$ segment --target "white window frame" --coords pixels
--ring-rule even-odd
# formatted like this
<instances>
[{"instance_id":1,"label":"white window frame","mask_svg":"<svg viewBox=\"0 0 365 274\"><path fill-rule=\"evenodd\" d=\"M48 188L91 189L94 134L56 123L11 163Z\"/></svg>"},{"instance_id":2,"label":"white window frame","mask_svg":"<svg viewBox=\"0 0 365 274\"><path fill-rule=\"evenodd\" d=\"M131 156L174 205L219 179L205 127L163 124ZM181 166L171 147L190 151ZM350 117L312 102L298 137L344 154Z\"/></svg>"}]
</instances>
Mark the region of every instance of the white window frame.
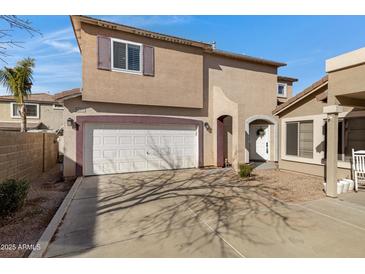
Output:
<instances>
[{"instance_id":1,"label":"white window frame","mask_svg":"<svg viewBox=\"0 0 365 274\"><path fill-rule=\"evenodd\" d=\"M33 103L25 103L26 107L28 105L35 105L37 108L37 116L28 116L27 114L27 119L39 119L40 116L39 109L40 111L39 104ZM13 115L14 104L15 105L19 105L19 104L15 102L11 102L10 113L11 118L21 118L21 116L19 115Z\"/></svg>"},{"instance_id":2,"label":"white window frame","mask_svg":"<svg viewBox=\"0 0 365 274\"><path fill-rule=\"evenodd\" d=\"M56 106L55 102L53 105L53 109L58 110L63 110L64 108L63 104L57 104L59 105L63 105L61 106Z\"/></svg>"},{"instance_id":3,"label":"white window frame","mask_svg":"<svg viewBox=\"0 0 365 274\"><path fill-rule=\"evenodd\" d=\"M277 83L277 97L279 97L286 98L287 96L287 84L285 83ZM284 88L284 93L283 95L279 94L279 86L283 86Z\"/></svg>"},{"instance_id":4,"label":"white window frame","mask_svg":"<svg viewBox=\"0 0 365 274\"><path fill-rule=\"evenodd\" d=\"M112 71L127 73L133 74L142 75L143 69L142 71L143 65L143 44L125 40L113 38L111 38L111 65ZM114 67L114 57L113 46L114 42L126 43L126 69L123 69ZM128 65L128 44L141 46L140 47L140 71L130 70L127 69Z\"/></svg>"}]
</instances>

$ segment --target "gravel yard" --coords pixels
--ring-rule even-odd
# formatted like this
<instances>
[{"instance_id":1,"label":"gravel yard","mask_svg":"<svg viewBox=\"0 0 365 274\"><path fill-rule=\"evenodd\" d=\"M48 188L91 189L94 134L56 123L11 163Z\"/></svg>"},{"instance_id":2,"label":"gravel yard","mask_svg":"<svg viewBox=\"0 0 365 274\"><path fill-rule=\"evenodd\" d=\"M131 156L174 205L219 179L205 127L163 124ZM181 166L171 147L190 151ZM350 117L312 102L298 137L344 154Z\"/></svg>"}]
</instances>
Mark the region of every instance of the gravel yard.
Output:
<instances>
[{"instance_id":1,"label":"gravel yard","mask_svg":"<svg viewBox=\"0 0 365 274\"><path fill-rule=\"evenodd\" d=\"M65 182L61 180L60 166L59 165L31 182L30 189L25 204L21 210L12 215L0 220L0 257L26 257L31 251L30 249L31 245L35 245L55 213L61 203L71 187L73 182Z\"/></svg>"},{"instance_id":2,"label":"gravel yard","mask_svg":"<svg viewBox=\"0 0 365 274\"><path fill-rule=\"evenodd\" d=\"M264 170L254 170L252 178L247 183L257 186L262 185L266 187L273 197L286 202L300 202L319 199L326 196L323 190L323 179L318 177L286 171L282 171L277 169L268 169Z\"/></svg>"}]
</instances>

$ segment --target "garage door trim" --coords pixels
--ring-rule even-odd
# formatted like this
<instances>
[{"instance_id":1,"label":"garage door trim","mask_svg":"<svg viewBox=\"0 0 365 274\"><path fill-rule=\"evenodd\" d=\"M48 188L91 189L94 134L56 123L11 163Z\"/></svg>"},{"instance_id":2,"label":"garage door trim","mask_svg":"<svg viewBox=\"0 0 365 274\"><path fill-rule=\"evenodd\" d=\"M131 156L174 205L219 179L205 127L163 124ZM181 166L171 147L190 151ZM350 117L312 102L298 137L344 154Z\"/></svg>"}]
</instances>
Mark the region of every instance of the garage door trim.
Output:
<instances>
[{"instance_id":1,"label":"garage door trim","mask_svg":"<svg viewBox=\"0 0 365 274\"><path fill-rule=\"evenodd\" d=\"M85 123L107 123L130 124L136 124L159 125L193 125L197 126L198 130L198 150L199 167L203 167L203 121L199 120L180 118L157 116L140 116L118 115L95 115L91 116L77 116L76 119L77 126L76 131L76 176L83 176L84 134Z\"/></svg>"}]
</instances>

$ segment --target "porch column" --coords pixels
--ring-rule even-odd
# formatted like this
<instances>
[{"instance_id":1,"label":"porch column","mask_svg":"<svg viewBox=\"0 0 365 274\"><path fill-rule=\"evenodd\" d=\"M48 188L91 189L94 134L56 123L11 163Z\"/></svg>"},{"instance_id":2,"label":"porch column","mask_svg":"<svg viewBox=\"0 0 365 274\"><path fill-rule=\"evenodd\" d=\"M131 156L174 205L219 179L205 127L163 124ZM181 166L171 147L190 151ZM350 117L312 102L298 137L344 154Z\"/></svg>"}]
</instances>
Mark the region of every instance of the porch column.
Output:
<instances>
[{"instance_id":1,"label":"porch column","mask_svg":"<svg viewBox=\"0 0 365 274\"><path fill-rule=\"evenodd\" d=\"M323 107L323 113L327 114L327 142L326 159L327 157L326 164L326 184L327 182L326 188L327 188L326 192L327 196L332 197L337 197L337 168L338 136L338 114L343 111L343 107L336 105L331 105Z\"/></svg>"}]
</instances>

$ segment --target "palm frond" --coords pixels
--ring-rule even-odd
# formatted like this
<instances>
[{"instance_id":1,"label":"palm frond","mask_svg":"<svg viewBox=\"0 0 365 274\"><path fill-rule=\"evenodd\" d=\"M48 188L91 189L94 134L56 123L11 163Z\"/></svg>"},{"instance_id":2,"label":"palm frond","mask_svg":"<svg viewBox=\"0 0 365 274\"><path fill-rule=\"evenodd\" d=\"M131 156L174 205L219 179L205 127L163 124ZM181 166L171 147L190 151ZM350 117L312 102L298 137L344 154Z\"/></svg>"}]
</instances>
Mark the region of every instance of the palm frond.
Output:
<instances>
[{"instance_id":1,"label":"palm frond","mask_svg":"<svg viewBox=\"0 0 365 274\"><path fill-rule=\"evenodd\" d=\"M25 59L18 61L14 68L10 68L4 67L4 69L0 70L0 82L5 88L6 86L7 91L13 95L15 99L18 103L23 103L25 98L26 98L31 94L31 90L33 82L33 69L35 65L35 60L32 58L25 58Z\"/></svg>"}]
</instances>

